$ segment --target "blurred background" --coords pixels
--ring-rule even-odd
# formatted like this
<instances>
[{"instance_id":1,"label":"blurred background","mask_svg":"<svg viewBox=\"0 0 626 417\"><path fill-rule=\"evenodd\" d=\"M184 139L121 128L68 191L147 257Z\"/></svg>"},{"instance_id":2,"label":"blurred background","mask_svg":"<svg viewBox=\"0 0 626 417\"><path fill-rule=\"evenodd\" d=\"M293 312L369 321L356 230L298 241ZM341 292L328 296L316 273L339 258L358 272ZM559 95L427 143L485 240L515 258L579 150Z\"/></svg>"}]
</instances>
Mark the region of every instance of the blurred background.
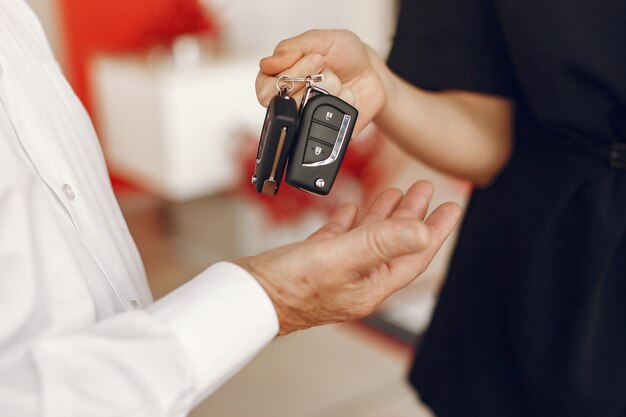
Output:
<instances>
[{"instance_id":1,"label":"blurred background","mask_svg":"<svg viewBox=\"0 0 626 417\"><path fill-rule=\"evenodd\" d=\"M118 199L140 250L155 298L164 295L213 263L255 253L278 245L303 239L319 227L334 208L347 201L366 205L380 189L391 186L403 189L422 177L435 183L435 204L450 200L464 204L469 185L437 173L406 156L372 126L352 141L334 189L327 198L314 197L283 185L277 197L258 196L250 183L264 111L255 98L254 85L259 59L271 54L277 42L312 28L338 28L352 30L385 58L393 39L397 1L367 0L270 0L27 0L42 22L65 73L93 119L105 153ZM301 332L275 341L239 374L195 410L192 416L318 417L431 416L404 380L415 344L428 323L455 238L451 238L425 275L385 303L375 315L362 321Z\"/></svg>"}]
</instances>

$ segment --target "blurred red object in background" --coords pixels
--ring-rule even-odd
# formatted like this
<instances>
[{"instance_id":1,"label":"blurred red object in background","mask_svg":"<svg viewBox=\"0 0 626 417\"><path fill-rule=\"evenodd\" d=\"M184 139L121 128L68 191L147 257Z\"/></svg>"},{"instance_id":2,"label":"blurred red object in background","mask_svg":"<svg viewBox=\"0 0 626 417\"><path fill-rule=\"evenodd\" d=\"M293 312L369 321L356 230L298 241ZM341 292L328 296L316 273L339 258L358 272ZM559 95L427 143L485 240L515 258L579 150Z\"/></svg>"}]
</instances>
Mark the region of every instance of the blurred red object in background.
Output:
<instances>
[{"instance_id":1,"label":"blurred red object in background","mask_svg":"<svg viewBox=\"0 0 626 417\"><path fill-rule=\"evenodd\" d=\"M277 195L271 196L258 194L255 187L250 184L250 177L254 169L257 153L258 139L256 135L245 133L240 137L241 143L237 160L240 164L240 181L234 193L263 208L265 217L275 225L292 225L297 223L308 215L313 213L329 215L341 205L347 203L355 203L362 205L368 204L382 188L395 174L394 167L386 164L382 167L376 160L384 145L385 139L378 129L371 129L368 134L363 134L349 146L332 190L327 196L319 196L301 191L283 182Z\"/></svg>"},{"instance_id":2,"label":"blurred red object in background","mask_svg":"<svg viewBox=\"0 0 626 417\"><path fill-rule=\"evenodd\" d=\"M217 21L198 0L60 0L59 4L65 42L66 64L67 75L74 89L91 114L91 100L88 78L88 69L89 61L94 54L102 52L120 52L145 50L151 46L170 43L180 34L202 34L218 37L220 32Z\"/></svg>"}]
</instances>

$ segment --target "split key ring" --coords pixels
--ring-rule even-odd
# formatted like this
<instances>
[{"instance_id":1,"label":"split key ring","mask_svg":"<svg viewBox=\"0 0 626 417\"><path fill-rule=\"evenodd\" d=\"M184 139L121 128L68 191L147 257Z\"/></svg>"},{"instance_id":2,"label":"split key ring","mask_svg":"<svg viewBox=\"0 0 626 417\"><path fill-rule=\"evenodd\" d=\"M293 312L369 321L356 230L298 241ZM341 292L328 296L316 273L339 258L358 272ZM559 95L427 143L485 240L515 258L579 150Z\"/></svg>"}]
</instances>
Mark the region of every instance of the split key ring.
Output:
<instances>
[{"instance_id":1,"label":"split key ring","mask_svg":"<svg viewBox=\"0 0 626 417\"><path fill-rule=\"evenodd\" d=\"M324 78L324 74L316 74L305 77L292 77L287 75L277 76L276 87L279 92L285 89L289 93L295 89L295 83L299 82L306 83L312 88L316 83L323 82Z\"/></svg>"}]
</instances>

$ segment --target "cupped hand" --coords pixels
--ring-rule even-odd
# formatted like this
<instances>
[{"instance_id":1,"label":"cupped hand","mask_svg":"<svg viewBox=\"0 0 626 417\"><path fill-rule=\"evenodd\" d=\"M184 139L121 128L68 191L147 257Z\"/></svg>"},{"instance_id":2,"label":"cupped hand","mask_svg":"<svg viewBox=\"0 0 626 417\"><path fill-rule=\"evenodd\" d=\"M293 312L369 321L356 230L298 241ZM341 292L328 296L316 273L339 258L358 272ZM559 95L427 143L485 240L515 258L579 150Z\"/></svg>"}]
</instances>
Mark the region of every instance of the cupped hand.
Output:
<instances>
[{"instance_id":1,"label":"cupped hand","mask_svg":"<svg viewBox=\"0 0 626 417\"><path fill-rule=\"evenodd\" d=\"M324 87L327 91L354 106L359 112L359 118L353 134L358 134L382 108L386 101L385 82L386 66L383 61L352 32L339 30L311 30L300 35L280 42L276 47L272 56L264 58L260 61L260 71L256 80L256 91L259 102L266 108L271 98L277 93L276 77L282 75L302 77L320 73L325 75ZM305 85L300 83L295 85L292 95L299 104Z\"/></svg>"},{"instance_id":2,"label":"cupped hand","mask_svg":"<svg viewBox=\"0 0 626 417\"><path fill-rule=\"evenodd\" d=\"M410 283L425 270L459 219L461 209L456 203L445 203L426 216L433 191L431 183L421 181L414 184L405 194L395 189L384 190L374 201L361 220L357 222L357 208L353 205L342 206L327 223L305 241L281 247L250 257L234 261L254 276L265 289L275 306L280 324L280 334L287 334L300 329L362 317L374 311L378 305L392 294Z\"/></svg>"}]
</instances>

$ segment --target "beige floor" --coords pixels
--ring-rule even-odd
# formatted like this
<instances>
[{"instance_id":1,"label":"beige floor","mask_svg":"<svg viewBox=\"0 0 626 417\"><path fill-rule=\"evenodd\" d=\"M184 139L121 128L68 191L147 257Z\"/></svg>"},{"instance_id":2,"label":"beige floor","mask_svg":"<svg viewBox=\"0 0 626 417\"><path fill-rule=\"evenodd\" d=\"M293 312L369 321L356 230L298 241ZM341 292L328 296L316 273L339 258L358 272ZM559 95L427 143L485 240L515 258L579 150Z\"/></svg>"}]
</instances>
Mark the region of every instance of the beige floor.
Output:
<instances>
[{"instance_id":1,"label":"beige floor","mask_svg":"<svg viewBox=\"0 0 626 417\"><path fill-rule=\"evenodd\" d=\"M352 325L334 325L301 332L275 341L241 372L203 403L192 413L193 417L225 416L234 417L285 417L430 417L430 413L420 406L414 394L404 381L409 357L409 350L396 347L378 336L373 337Z\"/></svg>"}]
</instances>

